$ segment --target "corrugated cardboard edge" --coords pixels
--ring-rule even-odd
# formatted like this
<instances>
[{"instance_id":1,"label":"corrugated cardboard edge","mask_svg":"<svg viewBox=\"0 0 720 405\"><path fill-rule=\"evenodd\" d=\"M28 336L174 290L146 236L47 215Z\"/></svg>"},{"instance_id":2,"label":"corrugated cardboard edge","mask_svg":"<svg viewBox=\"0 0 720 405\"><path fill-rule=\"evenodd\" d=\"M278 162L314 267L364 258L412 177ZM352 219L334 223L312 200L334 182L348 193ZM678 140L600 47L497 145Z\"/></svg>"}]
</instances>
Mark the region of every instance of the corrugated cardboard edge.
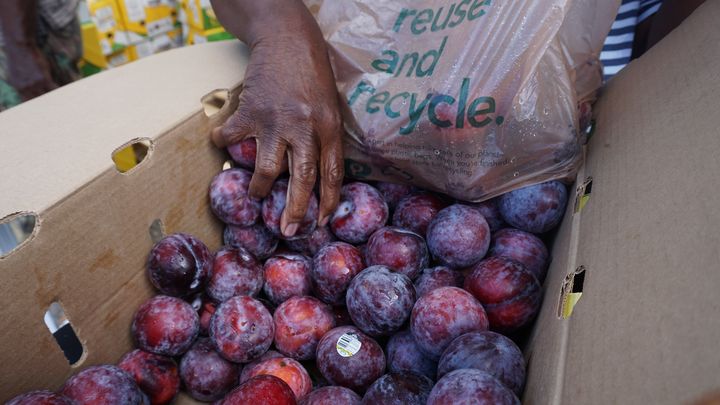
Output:
<instances>
[{"instance_id":1,"label":"corrugated cardboard edge","mask_svg":"<svg viewBox=\"0 0 720 405\"><path fill-rule=\"evenodd\" d=\"M529 369L524 402L530 404L641 404L674 404L689 401L718 386L720 323L717 292L720 287L718 240L720 210L711 204L719 186L720 160L716 155L720 147L720 120L716 110L720 103L720 27L720 2L707 2L680 27L610 82L596 106L597 130L589 144L586 163L578 174L578 183L588 176L594 177L593 193L584 211L571 217L572 201L553 250L554 261L546 283L545 301L527 350ZM557 312L563 278L581 265L587 266L583 296L569 320L559 319Z\"/></svg>"}]
</instances>

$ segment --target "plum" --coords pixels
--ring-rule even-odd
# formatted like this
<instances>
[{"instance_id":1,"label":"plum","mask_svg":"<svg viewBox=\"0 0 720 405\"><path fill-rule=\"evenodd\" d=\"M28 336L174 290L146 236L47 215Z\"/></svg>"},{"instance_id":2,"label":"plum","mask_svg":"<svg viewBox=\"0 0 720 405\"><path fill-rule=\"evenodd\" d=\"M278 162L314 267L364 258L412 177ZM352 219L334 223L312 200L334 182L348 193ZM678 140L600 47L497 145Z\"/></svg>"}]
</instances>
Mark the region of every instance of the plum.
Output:
<instances>
[{"instance_id":1,"label":"plum","mask_svg":"<svg viewBox=\"0 0 720 405\"><path fill-rule=\"evenodd\" d=\"M533 234L512 228L505 228L493 234L491 245L488 256L500 256L507 257L524 265L529 271L535 275L540 283L544 281L549 263L549 255L548 250L544 243L538 237Z\"/></svg>"},{"instance_id":2,"label":"plum","mask_svg":"<svg viewBox=\"0 0 720 405\"><path fill-rule=\"evenodd\" d=\"M268 350L263 354L259 357L244 365L240 374L239 381L246 381L250 378L248 377L254 366L268 359L275 358L281 358L286 356L279 352L274 350Z\"/></svg>"},{"instance_id":3,"label":"plum","mask_svg":"<svg viewBox=\"0 0 720 405\"><path fill-rule=\"evenodd\" d=\"M380 193L382 195L390 210L393 210L402 199L410 195L414 191L414 187L409 185L383 182L377 182L375 187Z\"/></svg>"},{"instance_id":4,"label":"plum","mask_svg":"<svg viewBox=\"0 0 720 405\"><path fill-rule=\"evenodd\" d=\"M227 224L242 226L249 226L255 224L260 216L261 210L261 201L257 199L250 197L248 191L250 182L252 175L249 171L237 168L221 171L212 181L209 189L210 205L213 212L221 221Z\"/></svg>"},{"instance_id":5,"label":"plum","mask_svg":"<svg viewBox=\"0 0 720 405\"><path fill-rule=\"evenodd\" d=\"M284 235L281 231L281 216L285 208L288 194L289 181L286 179L278 179L273 185L270 192L262 202L262 217L265 224L271 233L277 237L284 239L288 239L303 238L308 236L316 229L319 212L318 201L314 194L311 194L305 215L302 222L298 223L296 229L292 234Z\"/></svg>"},{"instance_id":6,"label":"plum","mask_svg":"<svg viewBox=\"0 0 720 405\"><path fill-rule=\"evenodd\" d=\"M520 402L513 392L492 376L482 371L475 369L460 369L448 373L436 383L429 396L427 405L520 405Z\"/></svg>"},{"instance_id":7,"label":"plum","mask_svg":"<svg viewBox=\"0 0 720 405\"><path fill-rule=\"evenodd\" d=\"M505 257L492 257L482 261L471 268L471 273L465 280L465 289L481 302L487 313L491 329L505 333L513 332L529 324L535 317L539 311L542 295L541 287L535 276L531 273L521 264Z\"/></svg>"},{"instance_id":8,"label":"plum","mask_svg":"<svg viewBox=\"0 0 720 405\"><path fill-rule=\"evenodd\" d=\"M177 233L166 236L155 244L151 250L147 260L147 273L152 284L164 295L179 296L186 296L202 290L211 274L213 263L213 257L208 248L199 239L187 234Z\"/></svg>"},{"instance_id":9,"label":"plum","mask_svg":"<svg viewBox=\"0 0 720 405\"><path fill-rule=\"evenodd\" d=\"M177 356L187 351L199 333L199 318L197 313L190 304L178 298L160 295L151 298L141 305L135 314L131 329L137 345L142 350L157 354L168 356Z\"/></svg>"},{"instance_id":10,"label":"plum","mask_svg":"<svg viewBox=\"0 0 720 405\"><path fill-rule=\"evenodd\" d=\"M343 326L332 329L320 340L317 350L316 362L319 369L324 378L333 385L340 385L362 393L368 386L383 374L386 365L384 353L377 342L353 326Z\"/></svg>"},{"instance_id":11,"label":"plum","mask_svg":"<svg viewBox=\"0 0 720 405\"><path fill-rule=\"evenodd\" d=\"M135 405L144 404L145 397L131 376L118 367L110 365L90 366L70 377L61 388L60 393L78 405L112 404Z\"/></svg>"},{"instance_id":12,"label":"plum","mask_svg":"<svg viewBox=\"0 0 720 405\"><path fill-rule=\"evenodd\" d=\"M177 364L172 358L151 353L136 349L124 355L117 366L132 376L138 386L148 397L152 405L157 405L170 403L178 393L180 388L180 379Z\"/></svg>"},{"instance_id":13,"label":"plum","mask_svg":"<svg viewBox=\"0 0 720 405\"><path fill-rule=\"evenodd\" d=\"M248 380L229 393L221 400L216 402L214 405L247 405L251 404L260 405L297 405L294 393L284 381L272 375L259 375Z\"/></svg>"},{"instance_id":14,"label":"plum","mask_svg":"<svg viewBox=\"0 0 720 405\"><path fill-rule=\"evenodd\" d=\"M441 287L430 292L418 299L412 311L410 324L413 337L419 348L433 360L438 360L445 349L455 338L465 333L476 331L483 331L488 329L488 318L481 304L471 294L464 290L456 287Z\"/></svg>"},{"instance_id":15,"label":"plum","mask_svg":"<svg viewBox=\"0 0 720 405\"><path fill-rule=\"evenodd\" d=\"M34 391L25 393L15 397L8 401L5 405L75 405L75 402L64 396L59 394L44 390Z\"/></svg>"},{"instance_id":16,"label":"plum","mask_svg":"<svg viewBox=\"0 0 720 405\"><path fill-rule=\"evenodd\" d=\"M386 267L377 265L369 267L358 274L351 282L347 292L346 301L350 316L356 326L364 332L372 336L386 336L399 330L409 317L416 299L416 293L411 280L405 275L393 272Z\"/></svg>"},{"instance_id":17,"label":"plum","mask_svg":"<svg viewBox=\"0 0 720 405\"><path fill-rule=\"evenodd\" d=\"M478 203L470 203L469 206L476 209L481 213L486 220L489 226L491 232L495 232L501 229L505 225L505 221L504 221L500 212L498 198L494 198Z\"/></svg>"},{"instance_id":18,"label":"plum","mask_svg":"<svg viewBox=\"0 0 720 405\"><path fill-rule=\"evenodd\" d=\"M416 374L409 372L403 372L399 373L392 373L386 374L378 379L369 387L362 400L362 404L373 405L425 405L433 386L433 381L422 375Z\"/></svg>"},{"instance_id":19,"label":"plum","mask_svg":"<svg viewBox=\"0 0 720 405\"><path fill-rule=\"evenodd\" d=\"M281 379L291 388L297 400L308 394L312 389L312 382L309 375L305 369L300 363L293 359L288 357L281 357L277 358L270 358L256 364L250 369L242 377L248 380L240 380L241 384L254 377L260 375L271 375Z\"/></svg>"},{"instance_id":20,"label":"plum","mask_svg":"<svg viewBox=\"0 0 720 405\"><path fill-rule=\"evenodd\" d=\"M299 405L361 405L361 397L351 390L347 388L338 386L326 386L314 390L300 401Z\"/></svg>"},{"instance_id":21,"label":"plum","mask_svg":"<svg viewBox=\"0 0 720 405\"><path fill-rule=\"evenodd\" d=\"M462 287L463 283L463 276L461 272L453 270L444 266L438 266L436 267L424 269L420 275L415 281L415 287L418 298L433 290L438 288L451 286L456 287Z\"/></svg>"},{"instance_id":22,"label":"plum","mask_svg":"<svg viewBox=\"0 0 720 405\"><path fill-rule=\"evenodd\" d=\"M223 237L224 244L236 248L243 248L252 254L258 259L263 260L271 256L276 249L279 241L267 228L264 224L256 224L245 227L230 225L226 226Z\"/></svg>"},{"instance_id":23,"label":"plum","mask_svg":"<svg viewBox=\"0 0 720 405\"><path fill-rule=\"evenodd\" d=\"M455 204L440 211L433 219L428 227L427 234L427 241L428 247L433 256L444 265L454 268L461 268L470 266L481 260L487 252L490 242L490 233L488 225L484 217L476 210L466 205Z\"/></svg>"},{"instance_id":24,"label":"plum","mask_svg":"<svg viewBox=\"0 0 720 405\"><path fill-rule=\"evenodd\" d=\"M357 182L353 182L343 186L341 190L340 202L330 220L330 227L333 232L340 240L355 244L363 243L377 230L384 226L389 216L388 206L379 191L368 184Z\"/></svg>"},{"instance_id":25,"label":"plum","mask_svg":"<svg viewBox=\"0 0 720 405\"><path fill-rule=\"evenodd\" d=\"M273 341L274 331L272 316L262 303L248 296L235 296L222 303L217 309L210 323L210 336L218 352L225 358L233 362L242 363L248 362L258 357L268 350Z\"/></svg>"},{"instance_id":26,"label":"plum","mask_svg":"<svg viewBox=\"0 0 720 405\"><path fill-rule=\"evenodd\" d=\"M193 399L207 402L220 399L229 391L237 385L239 371L237 365L226 360L215 351L212 342L207 338L201 338L185 353L180 362L180 375L186 390Z\"/></svg>"},{"instance_id":27,"label":"plum","mask_svg":"<svg viewBox=\"0 0 720 405\"><path fill-rule=\"evenodd\" d=\"M391 372L402 372L407 371L423 375L434 380L437 368L437 363L425 355L419 348L409 330L405 330L395 334L388 340L386 349L388 370Z\"/></svg>"},{"instance_id":28,"label":"plum","mask_svg":"<svg viewBox=\"0 0 720 405\"><path fill-rule=\"evenodd\" d=\"M420 235L426 235L427 228L430 223L437 213L447 206L443 200L435 195L427 193L409 196L400 201L393 215L392 222L394 226L410 230Z\"/></svg>"},{"instance_id":29,"label":"plum","mask_svg":"<svg viewBox=\"0 0 720 405\"><path fill-rule=\"evenodd\" d=\"M302 297L293 297L282 303L276 310L273 316L275 331L275 348L287 356L297 360L309 360L314 359L318 343L327 332L335 327L335 319L333 313L328 305L313 297L306 296Z\"/></svg>"},{"instance_id":30,"label":"plum","mask_svg":"<svg viewBox=\"0 0 720 405\"><path fill-rule=\"evenodd\" d=\"M345 303L345 293L353 277L359 273L364 267L363 259L359 250L351 245L344 242L333 242L320 249L313 259L312 279L315 296L328 304L337 305Z\"/></svg>"},{"instance_id":31,"label":"plum","mask_svg":"<svg viewBox=\"0 0 720 405\"><path fill-rule=\"evenodd\" d=\"M228 146L227 149L232 159L240 166L245 169L254 171L257 151L257 146L255 138L246 138L239 142Z\"/></svg>"},{"instance_id":32,"label":"plum","mask_svg":"<svg viewBox=\"0 0 720 405\"><path fill-rule=\"evenodd\" d=\"M365 260L368 266L377 265L383 265L388 267L392 270L405 275L411 279L416 279L421 270L428 266L429 262L429 256L427 247L424 239L419 235L411 231L396 227L383 227L372 234L368 241L365 256Z\"/></svg>"},{"instance_id":33,"label":"plum","mask_svg":"<svg viewBox=\"0 0 720 405\"><path fill-rule=\"evenodd\" d=\"M319 250L319 249L333 241L337 240L330 230L328 226L318 226L308 237L284 241L290 249L311 257L315 255Z\"/></svg>"},{"instance_id":34,"label":"plum","mask_svg":"<svg viewBox=\"0 0 720 405\"><path fill-rule=\"evenodd\" d=\"M294 255L286 254L284 255L277 255L267 260L264 265L264 274L265 282L263 286L263 290L265 294L274 304L278 305L293 296L299 296L310 295L312 288L312 281L311 277L312 263L310 259L301 255Z\"/></svg>"},{"instance_id":35,"label":"plum","mask_svg":"<svg viewBox=\"0 0 720 405\"><path fill-rule=\"evenodd\" d=\"M241 248L223 247L216 254L214 262L213 271L206 290L208 295L216 302L220 303L234 296L241 295L246 295L253 296L257 295L262 288L263 284L263 270L261 264L248 252Z\"/></svg>"},{"instance_id":36,"label":"plum","mask_svg":"<svg viewBox=\"0 0 720 405\"><path fill-rule=\"evenodd\" d=\"M454 370L469 368L481 370L493 376L510 389L519 397L522 393L525 381L525 366L522 352L514 342L505 336L489 331L466 333L452 341L442 355L438 365L438 378Z\"/></svg>"},{"instance_id":37,"label":"plum","mask_svg":"<svg viewBox=\"0 0 720 405\"><path fill-rule=\"evenodd\" d=\"M540 234L549 231L558 226L564 213L568 198L567 190L564 184L558 181L550 181L511 191L501 196L499 202L500 211L504 220L513 227L532 233Z\"/></svg>"}]
</instances>

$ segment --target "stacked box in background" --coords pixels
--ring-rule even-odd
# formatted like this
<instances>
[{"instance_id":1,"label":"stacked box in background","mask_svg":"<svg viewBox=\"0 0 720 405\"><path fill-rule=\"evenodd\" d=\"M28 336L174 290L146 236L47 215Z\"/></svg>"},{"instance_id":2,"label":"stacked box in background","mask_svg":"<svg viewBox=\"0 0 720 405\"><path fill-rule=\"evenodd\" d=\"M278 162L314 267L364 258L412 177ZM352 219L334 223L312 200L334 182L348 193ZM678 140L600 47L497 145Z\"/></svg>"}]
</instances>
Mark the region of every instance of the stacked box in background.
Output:
<instances>
[{"instance_id":1,"label":"stacked box in background","mask_svg":"<svg viewBox=\"0 0 720 405\"><path fill-rule=\"evenodd\" d=\"M178 21L178 5L176 0L86 0L81 3L79 13L82 24L83 44L83 60L80 64L83 74L88 75L183 45L183 38L181 27Z\"/></svg>"},{"instance_id":2,"label":"stacked box in background","mask_svg":"<svg viewBox=\"0 0 720 405\"><path fill-rule=\"evenodd\" d=\"M122 24L122 20L119 9L115 0L90 0L81 3L79 9L83 47L83 60L80 67L85 75L134 60L128 47L128 40Z\"/></svg>"},{"instance_id":3,"label":"stacked box in background","mask_svg":"<svg viewBox=\"0 0 720 405\"><path fill-rule=\"evenodd\" d=\"M210 42L233 39L232 35L226 32L219 22L212 8L209 0L180 0L180 5L179 18L182 26L184 41L186 45L192 45L200 43Z\"/></svg>"}]
</instances>

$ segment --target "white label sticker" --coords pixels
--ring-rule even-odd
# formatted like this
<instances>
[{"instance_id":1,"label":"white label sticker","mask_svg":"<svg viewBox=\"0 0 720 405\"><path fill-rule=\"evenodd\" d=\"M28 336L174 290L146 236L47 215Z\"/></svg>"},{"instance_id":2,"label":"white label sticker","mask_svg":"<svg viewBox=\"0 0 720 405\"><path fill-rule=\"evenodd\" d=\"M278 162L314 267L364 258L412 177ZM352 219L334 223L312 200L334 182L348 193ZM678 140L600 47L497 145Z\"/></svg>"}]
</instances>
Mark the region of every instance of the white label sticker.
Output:
<instances>
[{"instance_id":1,"label":"white label sticker","mask_svg":"<svg viewBox=\"0 0 720 405\"><path fill-rule=\"evenodd\" d=\"M145 2L141 0L124 0L129 20L135 22L146 19L145 12L144 8Z\"/></svg>"},{"instance_id":2,"label":"white label sticker","mask_svg":"<svg viewBox=\"0 0 720 405\"><path fill-rule=\"evenodd\" d=\"M109 5L105 7L102 7L96 10L93 19L97 27L100 32L105 32L110 30L115 27L115 20L112 9Z\"/></svg>"},{"instance_id":3,"label":"white label sticker","mask_svg":"<svg viewBox=\"0 0 720 405\"><path fill-rule=\"evenodd\" d=\"M351 357L359 352L362 345L357 334L353 333L345 333L339 337L336 345L336 349L338 353L343 357Z\"/></svg>"}]
</instances>

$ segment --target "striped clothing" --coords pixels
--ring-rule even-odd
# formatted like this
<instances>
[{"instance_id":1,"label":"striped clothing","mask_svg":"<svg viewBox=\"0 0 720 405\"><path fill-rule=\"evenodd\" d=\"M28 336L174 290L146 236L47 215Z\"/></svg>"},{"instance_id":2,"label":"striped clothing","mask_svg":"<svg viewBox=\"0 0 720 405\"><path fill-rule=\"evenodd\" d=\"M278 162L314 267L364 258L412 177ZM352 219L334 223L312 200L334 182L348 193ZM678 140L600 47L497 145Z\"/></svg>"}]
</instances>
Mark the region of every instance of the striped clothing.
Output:
<instances>
[{"instance_id":1,"label":"striped clothing","mask_svg":"<svg viewBox=\"0 0 720 405\"><path fill-rule=\"evenodd\" d=\"M604 67L604 79L607 80L629 63L632 53L636 26L643 21L652 15L657 12L663 0L622 0L617 16L605 41L600 57Z\"/></svg>"}]
</instances>

